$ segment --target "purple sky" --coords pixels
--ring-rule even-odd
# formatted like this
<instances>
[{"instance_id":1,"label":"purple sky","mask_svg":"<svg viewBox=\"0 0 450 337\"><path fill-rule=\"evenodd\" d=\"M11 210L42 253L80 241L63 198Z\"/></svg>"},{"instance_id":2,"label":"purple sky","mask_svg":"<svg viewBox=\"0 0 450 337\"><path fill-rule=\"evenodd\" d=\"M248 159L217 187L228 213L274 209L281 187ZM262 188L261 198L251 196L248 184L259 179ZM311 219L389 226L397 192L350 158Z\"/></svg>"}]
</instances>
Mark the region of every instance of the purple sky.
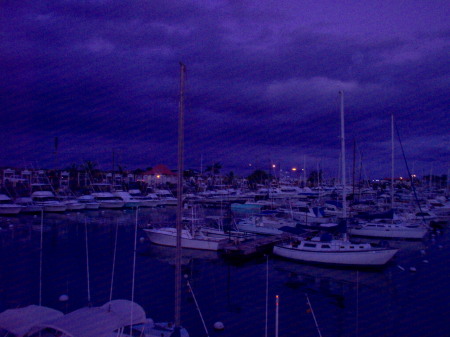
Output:
<instances>
[{"instance_id":1,"label":"purple sky","mask_svg":"<svg viewBox=\"0 0 450 337\"><path fill-rule=\"evenodd\" d=\"M390 113L395 114L409 166L418 174L446 174L449 166L450 136L450 14L448 1L268 1L193 1L175 0L128 1L116 0L7 1L0 4L0 64L2 71L0 78L1 124L0 166L35 167L65 166L87 160L97 161L101 169L110 169L114 149L118 163L129 169L150 167L160 163L176 168L178 91L179 87L179 60L187 65L186 121L185 126L185 167L199 169L202 157L204 167L215 162L223 162L223 172L250 173L249 166L268 170L272 161L283 168L302 167L305 159L307 171L321 166L329 176L337 175L340 151L338 90L345 91L347 161L350 168L353 158L353 140L357 143L358 160L362 154L363 178L390 176ZM396 176L406 175L406 168L396 141ZM54 155L54 137L59 137L58 157Z\"/></svg>"}]
</instances>

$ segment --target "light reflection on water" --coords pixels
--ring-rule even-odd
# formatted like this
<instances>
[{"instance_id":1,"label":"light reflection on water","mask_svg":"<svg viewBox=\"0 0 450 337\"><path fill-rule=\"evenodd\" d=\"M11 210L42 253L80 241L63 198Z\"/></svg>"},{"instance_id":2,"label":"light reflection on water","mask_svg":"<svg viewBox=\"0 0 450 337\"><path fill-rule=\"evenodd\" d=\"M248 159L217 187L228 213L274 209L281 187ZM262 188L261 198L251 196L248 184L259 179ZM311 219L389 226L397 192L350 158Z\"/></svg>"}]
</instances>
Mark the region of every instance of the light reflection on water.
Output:
<instances>
[{"instance_id":1,"label":"light reflection on water","mask_svg":"<svg viewBox=\"0 0 450 337\"><path fill-rule=\"evenodd\" d=\"M275 317L274 297L280 295L280 336L318 336L305 299L305 292L309 296L323 336L404 336L446 335L446 325L442 315L450 313L449 305L446 299L450 298L448 256L449 239L448 231L434 237L428 237L424 242L394 241L390 245L402 248L394 260L382 272L345 270L307 265L270 257L268 261L269 275L269 336L273 336ZM44 221L43 304L67 312L87 305L87 284L85 227L88 229L89 260L91 283L91 303L100 305L109 300L116 224L119 230L113 298L130 298L131 292L135 215L133 210L109 210L59 214L45 214ZM183 273L189 277L211 336L264 336L265 321L266 257L261 257L242 264L229 264L214 252L185 250L183 256ZM0 254L0 310L38 302L40 216L20 215L12 218L0 218ZM136 270L135 299L155 321L165 321L173 317L174 261L175 249L150 245L147 241L139 241L146 234L140 229L150 223L167 224L175 221L175 208L141 209L138 214L138 249ZM193 336L205 336L196 307L184 284L182 313L183 323ZM225 330L219 333L212 330L213 323L219 320L225 323ZM57 300L61 294L69 294L69 301L63 304ZM415 267L417 272L410 272L409 267Z\"/></svg>"}]
</instances>

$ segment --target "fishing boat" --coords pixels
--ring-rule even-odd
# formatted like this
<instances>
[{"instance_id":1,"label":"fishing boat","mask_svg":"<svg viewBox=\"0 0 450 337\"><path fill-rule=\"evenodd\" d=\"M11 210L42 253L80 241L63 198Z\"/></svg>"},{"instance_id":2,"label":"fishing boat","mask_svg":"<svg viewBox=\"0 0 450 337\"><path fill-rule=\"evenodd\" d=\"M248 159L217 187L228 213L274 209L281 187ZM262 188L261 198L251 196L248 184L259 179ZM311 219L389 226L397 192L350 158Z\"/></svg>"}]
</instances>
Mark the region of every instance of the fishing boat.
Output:
<instances>
[{"instance_id":1,"label":"fishing boat","mask_svg":"<svg viewBox=\"0 0 450 337\"><path fill-rule=\"evenodd\" d=\"M11 198L4 194L0 194L0 215L12 215L17 214L22 210L23 206L16 204L12 202Z\"/></svg>"},{"instance_id":2,"label":"fishing boat","mask_svg":"<svg viewBox=\"0 0 450 337\"><path fill-rule=\"evenodd\" d=\"M67 210L67 206L61 202L57 200L57 199L53 193L54 192L48 191L43 190L41 191L36 191L31 194L31 198L35 204L43 208L44 212L63 212Z\"/></svg>"}]
</instances>

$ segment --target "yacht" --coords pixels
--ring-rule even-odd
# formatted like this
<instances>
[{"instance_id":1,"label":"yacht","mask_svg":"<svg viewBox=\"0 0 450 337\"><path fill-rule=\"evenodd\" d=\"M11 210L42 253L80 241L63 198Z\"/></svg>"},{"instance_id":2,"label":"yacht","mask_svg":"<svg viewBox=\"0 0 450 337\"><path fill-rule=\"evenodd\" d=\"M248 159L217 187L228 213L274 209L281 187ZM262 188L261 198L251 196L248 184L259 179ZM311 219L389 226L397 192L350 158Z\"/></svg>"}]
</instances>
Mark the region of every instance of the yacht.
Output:
<instances>
[{"instance_id":1,"label":"yacht","mask_svg":"<svg viewBox=\"0 0 450 337\"><path fill-rule=\"evenodd\" d=\"M14 215L19 213L23 208L24 207L20 205L12 202L11 198L4 194L0 194L0 215Z\"/></svg>"},{"instance_id":2,"label":"yacht","mask_svg":"<svg viewBox=\"0 0 450 337\"><path fill-rule=\"evenodd\" d=\"M145 195L139 190L133 189L128 191L130 192L129 193L134 199L139 200L140 204L140 207L157 207L163 204L156 194L152 193Z\"/></svg>"},{"instance_id":3,"label":"yacht","mask_svg":"<svg viewBox=\"0 0 450 337\"><path fill-rule=\"evenodd\" d=\"M109 192L97 192L91 194L94 198L100 205L99 208L114 209L123 208L125 204L125 202L120 198L116 196Z\"/></svg>"},{"instance_id":4,"label":"yacht","mask_svg":"<svg viewBox=\"0 0 450 337\"><path fill-rule=\"evenodd\" d=\"M21 206L22 206L21 213L38 213L42 211L43 207L35 202L33 200L31 197L18 197L20 198L16 198L15 202Z\"/></svg>"},{"instance_id":5,"label":"yacht","mask_svg":"<svg viewBox=\"0 0 450 337\"><path fill-rule=\"evenodd\" d=\"M116 191L112 193L112 194L117 197L124 201L124 207L127 208L134 208L139 207L143 204L142 203L139 199L134 198L129 192L123 191Z\"/></svg>"},{"instance_id":6,"label":"yacht","mask_svg":"<svg viewBox=\"0 0 450 337\"><path fill-rule=\"evenodd\" d=\"M177 200L169 190L165 190L159 189L161 190L156 190L155 193L158 197L160 199L160 203L161 205L170 206L176 206L177 204Z\"/></svg>"},{"instance_id":7,"label":"yacht","mask_svg":"<svg viewBox=\"0 0 450 337\"><path fill-rule=\"evenodd\" d=\"M31 194L31 198L34 203L39 206L43 208L44 212L63 212L67 210L67 206L61 202L57 200L57 199L53 193L54 192L42 190L44 191L36 191Z\"/></svg>"},{"instance_id":8,"label":"yacht","mask_svg":"<svg viewBox=\"0 0 450 337\"><path fill-rule=\"evenodd\" d=\"M96 201L94 197L91 195L84 195L77 198L78 202L84 204L86 210L95 210L99 209L100 205L100 203Z\"/></svg>"}]
</instances>

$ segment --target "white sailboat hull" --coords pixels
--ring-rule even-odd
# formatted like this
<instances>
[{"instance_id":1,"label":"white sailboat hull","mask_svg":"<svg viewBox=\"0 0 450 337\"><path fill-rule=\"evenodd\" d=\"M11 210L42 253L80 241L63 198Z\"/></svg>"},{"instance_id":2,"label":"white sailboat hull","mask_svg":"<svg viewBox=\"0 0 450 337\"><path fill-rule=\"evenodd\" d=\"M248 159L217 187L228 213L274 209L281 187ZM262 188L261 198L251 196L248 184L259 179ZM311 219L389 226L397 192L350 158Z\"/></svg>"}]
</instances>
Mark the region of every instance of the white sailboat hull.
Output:
<instances>
[{"instance_id":1,"label":"white sailboat hull","mask_svg":"<svg viewBox=\"0 0 450 337\"><path fill-rule=\"evenodd\" d=\"M328 251L311 251L300 249L293 247L289 244L275 245L272 252L276 255L290 259L306 262L332 265L353 266L370 267L383 266L394 256L398 249L377 249L365 251L338 251L334 250Z\"/></svg>"},{"instance_id":2,"label":"white sailboat hull","mask_svg":"<svg viewBox=\"0 0 450 337\"><path fill-rule=\"evenodd\" d=\"M424 227L411 227L390 225L386 225L374 227L365 225L359 227L348 228L347 233L354 236L376 237L379 238L390 238L413 239L423 239L427 232L427 229Z\"/></svg>"},{"instance_id":3,"label":"white sailboat hull","mask_svg":"<svg viewBox=\"0 0 450 337\"><path fill-rule=\"evenodd\" d=\"M185 230L183 230L181 240L181 244L182 248L196 249L217 251L223 248L227 240L223 239L216 238L203 236L199 237L193 236L193 237ZM161 229L144 229L145 232L150 242L159 245L174 247L176 247L176 230L173 228L163 228Z\"/></svg>"},{"instance_id":4,"label":"white sailboat hull","mask_svg":"<svg viewBox=\"0 0 450 337\"><path fill-rule=\"evenodd\" d=\"M0 214L5 215L12 215L17 214L22 210L23 206L11 204L9 205L0 205Z\"/></svg>"}]
</instances>

